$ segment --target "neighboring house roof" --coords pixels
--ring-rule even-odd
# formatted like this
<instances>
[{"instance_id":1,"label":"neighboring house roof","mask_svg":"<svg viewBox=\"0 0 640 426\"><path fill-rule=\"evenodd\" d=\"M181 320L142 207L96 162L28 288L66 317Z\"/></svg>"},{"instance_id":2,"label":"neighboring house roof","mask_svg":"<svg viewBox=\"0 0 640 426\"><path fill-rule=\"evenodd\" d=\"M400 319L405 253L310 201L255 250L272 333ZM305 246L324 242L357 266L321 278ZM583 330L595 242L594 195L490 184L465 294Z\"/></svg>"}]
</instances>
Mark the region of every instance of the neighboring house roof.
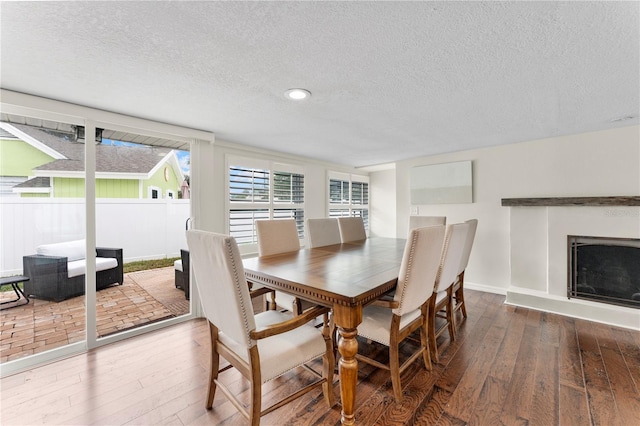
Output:
<instances>
[{"instance_id":1,"label":"neighboring house roof","mask_svg":"<svg viewBox=\"0 0 640 426\"><path fill-rule=\"evenodd\" d=\"M0 127L0 138L6 139L7 138L15 138L17 137L13 134Z\"/></svg>"},{"instance_id":2,"label":"neighboring house roof","mask_svg":"<svg viewBox=\"0 0 640 426\"><path fill-rule=\"evenodd\" d=\"M35 177L19 184L14 186L14 188L50 188L50 177Z\"/></svg>"},{"instance_id":3,"label":"neighboring house roof","mask_svg":"<svg viewBox=\"0 0 640 426\"><path fill-rule=\"evenodd\" d=\"M98 144L96 148L96 173L115 173L129 175L151 175L165 162L171 162L178 177L180 183L184 178L174 153L171 149L154 147L140 147L105 145ZM42 130L31 126L12 123L7 129L14 128L59 154L55 156L53 161L34 168L34 173L38 175L53 172L81 172L85 171L84 158L84 143L74 142L71 135L60 132Z\"/></svg>"}]
</instances>

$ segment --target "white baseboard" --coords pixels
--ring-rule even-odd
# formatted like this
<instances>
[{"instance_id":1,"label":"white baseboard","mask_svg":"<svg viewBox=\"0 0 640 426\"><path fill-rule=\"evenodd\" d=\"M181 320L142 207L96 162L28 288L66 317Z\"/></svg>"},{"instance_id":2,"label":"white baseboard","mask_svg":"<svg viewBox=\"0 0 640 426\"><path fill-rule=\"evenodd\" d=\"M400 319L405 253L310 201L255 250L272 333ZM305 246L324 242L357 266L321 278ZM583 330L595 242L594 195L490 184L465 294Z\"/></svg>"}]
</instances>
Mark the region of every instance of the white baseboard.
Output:
<instances>
[{"instance_id":1,"label":"white baseboard","mask_svg":"<svg viewBox=\"0 0 640 426\"><path fill-rule=\"evenodd\" d=\"M506 292L506 304L524 307L537 310L606 324L625 328L640 331L640 310L626 307L606 304L577 299L569 299L565 297L556 296L517 287L510 287Z\"/></svg>"},{"instance_id":2,"label":"white baseboard","mask_svg":"<svg viewBox=\"0 0 640 426\"><path fill-rule=\"evenodd\" d=\"M507 289L503 288L481 284L469 282L465 280L464 284L464 288L467 289L479 291L496 294L505 295L507 294Z\"/></svg>"},{"instance_id":3,"label":"white baseboard","mask_svg":"<svg viewBox=\"0 0 640 426\"><path fill-rule=\"evenodd\" d=\"M465 281L464 285L466 289L504 295L506 296L505 304L522 307L566 316L625 328L640 331L640 310L626 307L601 303L578 299L570 299L528 289L510 286L508 289Z\"/></svg>"}]
</instances>

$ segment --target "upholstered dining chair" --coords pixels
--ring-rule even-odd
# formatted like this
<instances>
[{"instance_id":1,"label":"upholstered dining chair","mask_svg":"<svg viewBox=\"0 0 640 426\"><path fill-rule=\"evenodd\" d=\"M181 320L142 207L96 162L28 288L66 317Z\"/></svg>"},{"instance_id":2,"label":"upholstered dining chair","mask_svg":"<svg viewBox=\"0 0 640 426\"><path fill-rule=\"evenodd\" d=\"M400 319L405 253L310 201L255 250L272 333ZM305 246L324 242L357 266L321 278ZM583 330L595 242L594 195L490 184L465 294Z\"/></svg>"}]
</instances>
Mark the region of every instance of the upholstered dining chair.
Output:
<instances>
[{"instance_id":1,"label":"upholstered dining chair","mask_svg":"<svg viewBox=\"0 0 640 426\"><path fill-rule=\"evenodd\" d=\"M358 334L363 337L389 347L389 366L359 354L357 359L374 366L390 371L394 397L397 402L402 401L402 393L400 375L407 367L422 355L426 368L431 371L430 351L428 341L428 310L431 299L435 297L433 290L440 262L445 232L445 225L440 225L413 229L410 233L405 246L395 293L393 300L388 301L378 300L363 309L363 322L358 326ZM399 362L399 344L416 330L420 330L420 347L401 366Z\"/></svg>"},{"instance_id":2,"label":"upholstered dining chair","mask_svg":"<svg viewBox=\"0 0 640 426\"><path fill-rule=\"evenodd\" d=\"M464 301L464 274L469 261L471 251L475 237L478 223L477 219L466 220L465 223L469 224L465 241L465 244L459 268L457 277L452 289L454 300L454 314L458 311L462 311L463 318L467 319L466 307Z\"/></svg>"},{"instance_id":3,"label":"upholstered dining chair","mask_svg":"<svg viewBox=\"0 0 640 426\"><path fill-rule=\"evenodd\" d=\"M341 217L337 218L339 226L340 235L342 243L354 241L359 241L364 240L367 238L363 220L362 217Z\"/></svg>"},{"instance_id":4,"label":"upholstered dining chair","mask_svg":"<svg viewBox=\"0 0 640 426\"><path fill-rule=\"evenodd\" d=\"M446 216L425 216L409 215L409 224L408 233L410 236L411 230L422 227L440 225L446 225ZM393 297L395 293L395 289L390 290L392 291L387 292L383 298L386 299Z\"/></svg>"},{"instance_id":5,"label":"upholstered dining chair","mask_svg":"<svg viewBox=\"0 0 640 426\"><path fill-rule=\"evenodd\" d=\"M439 358L437 338L441 336L447 329L450 341L455 341L455 325L453 313L454 308L452 291L454 283L457 277L459 267L464 249L469 224L465 223L459 223L457 224L447 225L445 238L438 272L434 289L434 297L431 297L429 311L429 342L432 346L432 358L438 363ZM436 318L445 319L441 325L436 324Z\"/></svg>"},{"instance_id":6,"label":"upholstered dining chair","mask_svg":"<svg viewBox=\"0 0 640 426\"><path fill-rule=\"evenodd\" d=\"M255 220L257 236L258 248L258 253L260 257L268 256L297 251L301 250L296 223L294 219L277 219L275 220ZM288 310L296 315L313 306L315 304L280 291L275 291L275 304L280 308Z\"/></svg>"},{"instance_id":7,"label":"upholstered dining chair","mask_svg":"<svg viewBox=\"0 0 640 426\"><path fill-rule=\"evenodd\" d=\"M211 342L211 364L206 409L212 408L216 390L220 389L231 402L252 425L259 425L261 417L302 395L322 385L325 400L331 406L335 405L332 382L334 367L333 349L326 318L329 308L315 307L297 317L271 310L254 315L242 262L234 237L196 230L188 230L187 236L194 276L200 294L203 311L209 323ZM323 371L318 380L278 402L262 410L262 385L271 380L314 359L323 357ZM228 368L220 369L220 355L226 360L251 383L249 408L245 406L219 378L220 373ZM321 330L307 323L320 315L326 316L324 326Z\"/></svg>"},{"instance_id":8,"label":"upholstered dining chair","mask_svg":"<svg viewBox=\"0 0 640 426\"><path fill-rule=\"evenodd\" d=\"M337 218L318 218L312 219L310 218L306 220L308 244L310 248L326 246L336 244L340 244L341 240L338 222Z\"/></svg>"},{"instance_id":9,"label":"upholstered dining chair","mask_svg":"<svg viewBox=\"0 0 640 426\"><path fill-rule=\"evenodd\" d=\"M446 216L427 216L409 215L409 233L413 229L421 227L439 225L446 225Z\"/></svg>"}]
</instances>

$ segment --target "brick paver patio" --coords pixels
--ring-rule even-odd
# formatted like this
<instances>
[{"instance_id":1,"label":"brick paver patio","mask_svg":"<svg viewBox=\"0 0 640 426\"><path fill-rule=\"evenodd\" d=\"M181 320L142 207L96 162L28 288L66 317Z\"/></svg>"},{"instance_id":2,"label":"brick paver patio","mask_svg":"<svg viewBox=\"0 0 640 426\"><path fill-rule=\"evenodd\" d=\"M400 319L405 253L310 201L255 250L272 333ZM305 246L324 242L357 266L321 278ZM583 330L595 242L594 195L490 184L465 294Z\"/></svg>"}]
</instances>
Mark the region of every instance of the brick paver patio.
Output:
<instances>
[{"instance_id":1,"label":"brick paver patio","mask_svg":"<svg viewBox=\"0 0 640 426\"><path fill-rule=\"evenodd\" d=\"M173 267L169 267L125 274L124 284L107 288L97 293L97 335L102 337L119 331L184 314L189 313L189 301L185 300L184 292L175 288ZM85 332L85 318L84 295L56 303L31 298L29 304L0 310L0 362L6 362L83 340ZM13 299L16 295L11 291L0 293L0 299Z\"/></svg>"}]
</instances>

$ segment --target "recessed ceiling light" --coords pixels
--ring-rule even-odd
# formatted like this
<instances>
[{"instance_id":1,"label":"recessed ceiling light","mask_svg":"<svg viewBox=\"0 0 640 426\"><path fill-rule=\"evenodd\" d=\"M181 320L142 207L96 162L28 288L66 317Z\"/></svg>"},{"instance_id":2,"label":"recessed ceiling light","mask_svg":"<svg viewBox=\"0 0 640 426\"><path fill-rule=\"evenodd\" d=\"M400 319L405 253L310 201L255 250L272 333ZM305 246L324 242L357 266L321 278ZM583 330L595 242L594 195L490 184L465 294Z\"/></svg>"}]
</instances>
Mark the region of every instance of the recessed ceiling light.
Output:
<instances>
[{"instance_id":1,"label":"recessed ceiling light","mask_svg":"<svg viewBox=\"0 0 640 426\"><path fill-rule=\"evenodd\" d=\"M285 93L285 97L292 100L303 100L308 98L311 97L311 92L305 89L298 88L294 88L292 89L288 89Z\"/></svg>"}]
</instances>

